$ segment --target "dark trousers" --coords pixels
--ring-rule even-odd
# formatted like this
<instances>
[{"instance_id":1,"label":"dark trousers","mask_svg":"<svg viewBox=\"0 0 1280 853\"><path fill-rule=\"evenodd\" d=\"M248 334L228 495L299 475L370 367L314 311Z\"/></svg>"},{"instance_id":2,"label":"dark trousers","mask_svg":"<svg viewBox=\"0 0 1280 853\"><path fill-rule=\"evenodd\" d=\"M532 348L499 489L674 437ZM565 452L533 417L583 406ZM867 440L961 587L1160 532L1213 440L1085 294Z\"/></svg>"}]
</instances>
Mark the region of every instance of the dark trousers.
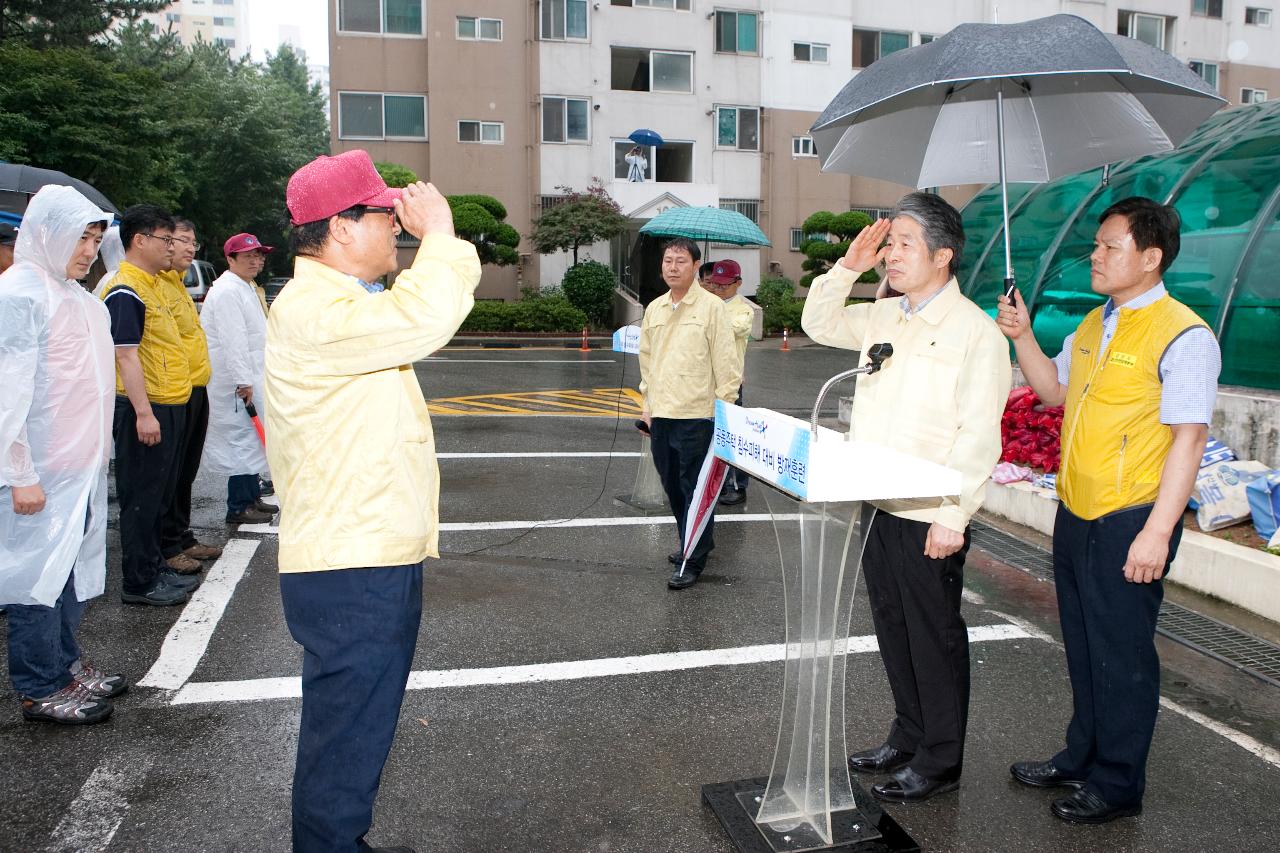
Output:
<instances>
[{"instance_id":1,"label":"dark trousers","mask_svg":"<svg viewBox=\"0 0 1280 853\"><path fill-rule=\"evenodd\" d=\"M750 481L750 476L743 471L731 465L722 488L722 493L734 491L745 492ZM738 407L743 405L743 391L741 385L735 403Z\"/></svg>"},{"instance_id":2,"label":"dark trousers","mask_svg":"<svg viewBox=\"0 0 1280 853\"><path fill-rule=\"evenodd\" d=\"M167 508L162 523L161 553L166 560L197 544L197 540L190 526L192 486L200 465L208 425L209 409L206 387L194 386L186 407L184 427L177 462L177 479L173 499Z\"/></svg>"},{"instance_id":3,"label":"dark trousers","mask_svg":"<svg viewBox=\"0 0 1280 853\"><path fill-rule=\"evenodd\" d=\"M862 560L875 631L895 704L895 717L886 742L914 755L909 767L929 780L958 778L962 769L970 690L970 664L967 628L960 612L964 563L970 540L968 528L961 549L949 557L935 560L923 554L930 524L878 512L868 532Z\"/></svg>"},{"instance_id":4,"label":"dark trousers","mask_svg":"<svg viewBox=\"0 0 1280 853\"><path fill-rule=\"evenodd\" d=\"M292 797L293 850L299 853L345 853L368 849L363 837L370 827L381 774L393 740L416 643L422 606L422 564L281 574L280 581L283 609L291 635L304 649L302 680L303 705Z\"/></svg>"},{"instance_id":5,"label":"dark trousers","mask_svg":"<svg viewBox=\"0 0 1280 853\"><path fill-rule=\"evenodd\" d=\"M1122 571L1131 545L1150 515L1150 505L1115 512L1092 521L1081 520L1059 504L1054 528L1053 556L1058 607L1073 697L1073 713L1066 735L1066 748L1051 760L1069 777L1086 779L1088 788L1114 806L1140 803L1145 789L1145 768L1159 707L1159 660L1153 640L1163 593L1163 582L1139 583L1127 582ZM1170 539L1168 560L1173 562L1183 529L1177 525Z\"/></svg>"},{"instance_id":6,"label":"dark trousers","mask_svg":"<svg viewBox=\"0 0 1280 853\"><path fill-rule=\"evenodd\" d=\"M161 548L161 528L165 510L171 503L176 489L178 469L177 459L185 422L186 406L152 404L152 410L160 425L161 442L149 447L139 441L136 429L136 416L132 405L127 398L117 396L113 427L116 452L116 478L122 558L123 589L131 594L144 592L153 585L164 564Z\"/></svg>"},{"instance_id":7,"label":"dark trousers","mask_svg":"<svg viewBox=\"0 0 1280 853\"><path fill-rule=\"evenodd\" d=\"M255 504L261 496L261 484L257 473L251 474L232 475L228 479L227 496L227 513L228 517L241 513Z\"/></svg>"},{"instance_id":8,"label":"dark trousers","mask_svg":"<svg viewBox=\"0 0 1280 853\"><path fill-rule=\"evenodd\" d=\"M78 601L74 590L74 569L54 606L9 604L5 607L8 623L8 658L10 678L14 688L20 695L36 698L44 698L67 686L72 679L70 668L80 657L81 651L75 637L87 603Z\"/></svg>"},{"instance_id":9,"label":"dark trousers","mask_svg":"<svg viewBox=\"0 0 1280 853\"><path fill-rule=\"evenodd\" d=\"M685 538L685 523L700 471L708 451L714 430L714 422L708 419L671 419L654 417L651 426L651 447L654 463L676 521L681 549ZM714 547L713 527L715 518L712 514L689 559L685 571L702 572L707 556Z\"/></svg>"}]
</instances>

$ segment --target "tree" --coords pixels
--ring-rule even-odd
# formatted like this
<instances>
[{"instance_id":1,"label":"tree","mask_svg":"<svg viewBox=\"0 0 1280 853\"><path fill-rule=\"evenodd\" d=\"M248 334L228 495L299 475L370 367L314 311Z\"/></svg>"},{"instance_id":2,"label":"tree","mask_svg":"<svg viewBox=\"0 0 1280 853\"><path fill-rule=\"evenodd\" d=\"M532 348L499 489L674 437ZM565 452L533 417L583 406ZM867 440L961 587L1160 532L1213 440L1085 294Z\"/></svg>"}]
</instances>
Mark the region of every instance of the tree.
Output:
<instances>
[{"instance_id":1,"label":"tree","mask_svg":"<svg viewBox=\"0 0 1280 853\"><path fill-rule=\"evenodd\" d=\"M521 239L516 229L504 221L507 214L505 206L492 196L472 194L446 196L453 214L455 231L458 237L474 243L481 262L502 266L516 263L519 258L517 248Z\"/></svg>"},{"instance_id":2,"label":"tree","mask_svg":"<svg viewBox=\"0 0 1280 853\"><path fill-rule=\"evenodd\" d=\"M595 326L602 327L607 323L612 312L614 294L617 286L617 280L610 268L598 262L589 260L572 266L567 271L562 282L562 289L565 296L574 306L582 311Z\"/></svg>"},{"instance_id":3,"label":"tree","mask_svg":"<svg viewBox=\"0 0 1280 853\"><path fill-rule=\"evenodd\" d=\"M580 193L567 186L557 187L566 197L536 220L530 239L535 250L541 254L548 254L559 251L571 251L574 265L578 264L578 248L582 246L613 238L625 230L627 223L619 205L610 197L600 178L594 178L585 191Z\"/></svg>"},{"instance_id":4,"label":"tree","mask_svg":"<svg viewBox=\"0 0 1280 853\"><path fill-rule=\"evenodd\" d=\"M117 21L134 22L143 14L160 11L170 4L170 0L0 0L0 42L8 40L20 41L35 47L58 46L86 46L103 36Z\"/></svg>"},{"instance_id":5,"label":"tree","mask_svg":"<svg viewBox=\"0 0 1280 853\"><path fill-rule=\"evenodd\" d=\"M375 167L379 174L387 185L392 188L403 188L419 180L417 174L407 167L399 164L386 162L375 162Z\"/></svg>"},{"instance_id":6,"label":"tree","mask_svg":"<svg viewBox=\"0 0 1280 853\"><path fill-rule=\"evenodd\" d=\"M826 211L819 211L806 219L802 226L805 235L824 235L820 238L807 239L801 246L801 251L807 256L801 267L808 273L800 281L800 286L807 287L816 278L829 270L831 266L845 254L853 238L865 227L871 224L871 218L858 210L837 214ZM857 280L873 283L880 281L875 270L868 270Z\"/></svg>"}]
</instances>

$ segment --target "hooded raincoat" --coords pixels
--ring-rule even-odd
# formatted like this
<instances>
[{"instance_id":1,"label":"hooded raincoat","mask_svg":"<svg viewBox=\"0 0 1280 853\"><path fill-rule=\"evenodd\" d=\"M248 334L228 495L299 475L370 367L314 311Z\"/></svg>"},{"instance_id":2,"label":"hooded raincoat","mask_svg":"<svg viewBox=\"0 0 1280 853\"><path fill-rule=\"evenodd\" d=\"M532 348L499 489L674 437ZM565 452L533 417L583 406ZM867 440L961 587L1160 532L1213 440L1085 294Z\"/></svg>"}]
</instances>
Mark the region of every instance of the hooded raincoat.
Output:
<instances>
[{"instance_id":1,"label":"hooded raincoat","mask_svg":"<svg viewBox=\"0 0 1280 853\"><path fill-rule=\"evenodd\" d=\"M45 186L30 200L16 244L14 265L0 277L0 419L0 604L55 605L74 567L76 598L82 601L103 593L106 569L107 466L114 399L114 356L107 309L75 281L66 279L66 267L87 224L111 221L112 215L99 209L71 187ZM11 487L41 485L47 500L43 510L30 516L15 514Z\"/></svg>"},{"instance_id":2,"label":"hooded raincoat","mask_svg":"<svg viewBox=\"0 0 1280 853\"><path fill-rule=\"evenodd\" d=\"M115 277L125 256L125 252L121 239L118 225L112 225L106 231L102 242L99 248L99 255L105 267L106 272L99 281L93 292L94 296L101 299L107 286Z\"/></svg>"},{"instance_id":3,"label":"hooded raincoat","mask_svg":"<svg viewBox=\"0 0 1280 853\"><path fill-rule=\"evenodd\" d=\"M267 321L254 286L227 270L214 282L205 298L200 317L207 341L212 373L208 386L210 417L201 466L214 473L229 476L269 472L265 450L236 390L237 385L252 385L254 405L265 423L264 363Z\"/></svg>"}]
</instances>

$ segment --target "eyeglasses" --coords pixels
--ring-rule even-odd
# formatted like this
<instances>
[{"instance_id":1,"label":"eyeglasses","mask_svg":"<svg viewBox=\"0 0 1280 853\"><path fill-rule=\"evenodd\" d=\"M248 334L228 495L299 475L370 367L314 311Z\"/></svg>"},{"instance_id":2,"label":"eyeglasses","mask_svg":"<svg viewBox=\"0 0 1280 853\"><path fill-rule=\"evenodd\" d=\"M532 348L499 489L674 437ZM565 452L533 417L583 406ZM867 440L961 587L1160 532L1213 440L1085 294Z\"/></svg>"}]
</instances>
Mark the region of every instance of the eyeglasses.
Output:
<instances>
[{"instance_id":1,"label":"eyeglasses","mask_svg":"<svg viewBox=\"0 0 1280 853\"><path fill-rule=\"evenodd\" d=\"M395 216L395 208L378 206L364 206L364 211L367 213L380 213Z\"/></svg>"},{"instance_id":2,"label":"eyeglasses","mask_svg":"<svg viewBox=\"0 0 1280 853\"><path fill-rule=\"evenodd\" d=\"M144 233L140 236L148 237L165 242L167 246L171 248L175 242L175 238L171 236L167 237L160 236L152 233Z\"/></svg>"},{"instance_id":3,"label":"eyeglasses","mask_svg":"<svg viewBox=\"0 0 1280 853\"><path fill-rule=\"evenodd\" d=\"M174 237L170 240L181 243L195 251L199 251L202 247L202 244L188 238L182 237Z\"/></svg>"}]
</instances>

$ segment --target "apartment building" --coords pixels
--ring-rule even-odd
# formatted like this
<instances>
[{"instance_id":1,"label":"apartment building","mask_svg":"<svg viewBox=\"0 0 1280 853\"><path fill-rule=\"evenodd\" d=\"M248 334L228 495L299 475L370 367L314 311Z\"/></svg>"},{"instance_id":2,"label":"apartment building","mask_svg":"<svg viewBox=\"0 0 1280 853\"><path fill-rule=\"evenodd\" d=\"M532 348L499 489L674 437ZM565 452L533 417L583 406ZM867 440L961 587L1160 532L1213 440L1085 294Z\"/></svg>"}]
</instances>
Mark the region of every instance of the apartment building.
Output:
<instances>
[{"instance_id":1,"label":"apartment building","mask_svg":"<svg viewBox=\"0 0 1280 853\"><path fill-rule=\"evenodd\" d=\"M996 3L967 0L887 4L856 0L329 0L333 149L367 148L376 159L402 163L451 193L478 192L498 197L508 208L508 221L522 233L570 187L580 189L600 177L632 223L628 233L587 253L613 266L624 285L644 301L661 291L653 241L637 239L642 224L671 205L716 205L737 210L759 223L773 245L758 249L711 246L712 255L741 262L748 294L769 273L801 277L801 224L813 211L863 209L876 216L909 188L870 179L821 172L808 130L825 105L860 68L891 52L924 43L964 22L994 20ZM1280 43L1268 8L1227 0L1010 0L998 4L1000 21L1011 22L1060 13L1079 14L1102 29L1147 41L1184 59L1232 103L1259 101L1280 90ZM538 257L524 245L516 268L487 268L480 296L512 299L521 285L556 285L570 261L566 255ZM656 130L666 143L648 150L644 182L627 181L628 134L641 127ZM974 187L941 187L942 195L961 205Z\"/></svg>"},{"instance_id":2,"label":"apartment building","mask_svg":"<svg viewBox=\"0 0 1280 853\"><path fill-rule=\"evenodd\" d=\"M161 31L173 31L184 45L191 45L199 38L205 42L225 45L234 55L243 56L249 51L247 19L249 0L177 0L160 12L143 15L143 20L148 20Z\"/></svg>"}]
</instances>

